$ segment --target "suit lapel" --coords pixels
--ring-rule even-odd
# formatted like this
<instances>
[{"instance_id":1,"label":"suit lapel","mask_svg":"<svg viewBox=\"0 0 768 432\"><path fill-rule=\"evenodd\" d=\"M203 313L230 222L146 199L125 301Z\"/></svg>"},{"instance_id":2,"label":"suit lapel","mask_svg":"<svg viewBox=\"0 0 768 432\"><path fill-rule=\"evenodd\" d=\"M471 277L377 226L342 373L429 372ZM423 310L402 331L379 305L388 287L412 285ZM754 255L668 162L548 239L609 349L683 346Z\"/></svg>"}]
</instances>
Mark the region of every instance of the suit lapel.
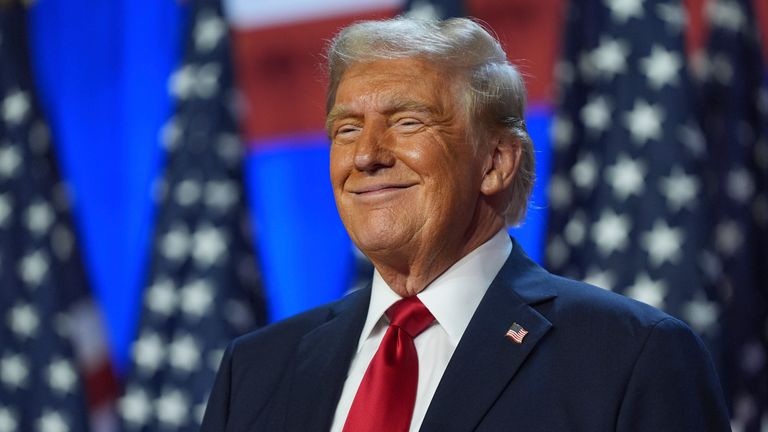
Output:
<instances>
[{"instance_id":1,"label":"suit lapel","mask_svg":"<svg viewBox=\"0 0 768 432\"><path fill-rule=\"evenodd\" d=\"M293 431L329 430L335 409L343 387L351 360L357 347L360 333L366 316L370 295L370 287L360 292L351 294L336 307L328 321L303 337L297 352L297 364L291 387L288 406L290 410L286 418L286 430Z\"/></svg>"},{"instance_id":2,"label":"suit lapel","mask_svg":"<svg viewBox=\"0 0 768 432\"><path fill-rule=\"evenodd\" d=\"M526 257L519 245L515 244L511 255L484 296L452 357L433 398L420 431L474 430L531 352L553 325L533 308L534 304L555 298L555 292L544 282L546 273ZM517 323L529 332L519 345L504 335L513 323Z\"/></svg>"}]
</instances>

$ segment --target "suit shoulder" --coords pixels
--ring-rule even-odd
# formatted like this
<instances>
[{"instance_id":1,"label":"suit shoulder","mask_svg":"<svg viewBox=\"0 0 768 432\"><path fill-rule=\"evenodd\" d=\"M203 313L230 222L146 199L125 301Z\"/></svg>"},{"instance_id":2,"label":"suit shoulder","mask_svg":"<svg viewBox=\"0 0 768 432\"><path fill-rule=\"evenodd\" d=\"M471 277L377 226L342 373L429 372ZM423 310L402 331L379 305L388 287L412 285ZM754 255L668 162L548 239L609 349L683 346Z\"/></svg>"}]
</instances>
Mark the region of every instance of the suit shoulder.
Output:
<instances>
[{"instance_id":1,"label":"suit shoulder","mask_svg":"<svg viewBox=\"0 0 768 432\"><path fill-rule=\"evenodd\" d=\"M237 338L232 343L232 349L235 351L249 351L253 348L257 348L261 351L266 346L271 347L273 343L283 346L291 345L291 341L296 341L312 330L326 321L332 312L332 307L333 303L317 307L271 324L248 333Z\"/></svg>"},{"instance_id":2,"label":"suit shoulder","mask_svg":"<svg viewBox=\"0 0 768 432\"><path fill-rule=\"evenodd\" d=\"M230 349L236 355L244 355L250 358L254 354L268 350L274 355L281 351L292 350L302 337L327 321L343 303L360 294L352 293L339 300L319 306L301 313L276 322L236 338L231 344Z\"/></svg>"},{"instance_id":3,"label":"suit shoulder","mask_svg":"<svg viewBox=\"0 0 768 432\"><path fill-rule=\"evenodd\" d=\"M681 327L687 329L687 325L681 321L654 307L614 292L585 283L557 276L551 275L557 290L557 297L555 304L558 314L565 319L574 319L588 317L589 321L599 325L621 325L635 327L651 328L665 320L668 325Z\"/></svg>"}]
</instances>

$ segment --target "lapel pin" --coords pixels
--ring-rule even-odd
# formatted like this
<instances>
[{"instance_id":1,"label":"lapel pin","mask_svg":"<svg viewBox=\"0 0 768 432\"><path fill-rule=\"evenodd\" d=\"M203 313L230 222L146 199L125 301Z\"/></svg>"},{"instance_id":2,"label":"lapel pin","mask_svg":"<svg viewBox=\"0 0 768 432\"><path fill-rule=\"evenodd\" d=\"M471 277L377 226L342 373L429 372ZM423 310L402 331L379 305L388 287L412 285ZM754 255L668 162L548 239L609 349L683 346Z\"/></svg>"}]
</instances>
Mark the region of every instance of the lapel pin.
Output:
<instances>
[{"instance_id":1,"label":"lapel pin","mask_svg":"<svg viewBox=\"0 0 768 432\"><path fill-rule=\"evenodd\" d=\"M521 344L524 338L529 332L521 326L515 322L511 326L508 330L505 335L507 337L517 344Z\"/></svg>"}]
</instances>

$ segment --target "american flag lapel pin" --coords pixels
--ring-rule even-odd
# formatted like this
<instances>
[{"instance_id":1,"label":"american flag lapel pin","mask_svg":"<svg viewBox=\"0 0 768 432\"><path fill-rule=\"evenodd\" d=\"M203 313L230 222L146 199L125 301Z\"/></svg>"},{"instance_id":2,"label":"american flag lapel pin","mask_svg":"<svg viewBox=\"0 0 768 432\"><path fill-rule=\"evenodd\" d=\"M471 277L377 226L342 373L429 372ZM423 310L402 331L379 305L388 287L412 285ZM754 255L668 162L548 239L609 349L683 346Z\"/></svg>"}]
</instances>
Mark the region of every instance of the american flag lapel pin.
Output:
<instances>
[{"instance_id":1,"label":"american flag lapel pin","mask_svg":"<svg viewBox=\"0 0 768 432\"><path fill-rule=\"evenodd\" d=\"M522 343L524 338L529 332L521 326L515 322L510 327L506 333L505 336L510 339L514 342L518 344Z\"/></svg>"}]
</instances>

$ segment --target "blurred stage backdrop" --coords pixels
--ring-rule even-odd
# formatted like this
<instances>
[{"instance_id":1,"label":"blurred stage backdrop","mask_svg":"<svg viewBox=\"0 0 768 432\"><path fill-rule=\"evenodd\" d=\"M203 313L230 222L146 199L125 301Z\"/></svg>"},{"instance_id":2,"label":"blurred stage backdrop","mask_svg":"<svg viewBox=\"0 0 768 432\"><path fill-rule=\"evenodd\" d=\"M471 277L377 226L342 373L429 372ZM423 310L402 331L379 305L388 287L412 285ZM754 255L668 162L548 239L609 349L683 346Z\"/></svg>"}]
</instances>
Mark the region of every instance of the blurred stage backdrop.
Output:
<instances>
[{"instance_id":1,"label":"blurred stage backdrop","mask_svg":"<svg viewBox=\"0 0 768 432\"><path fill-rule=\"evenodd\" d=\"M765 63L768 42L768 4L761 0L452 0L261 0L214 0L0 1L0 431L196 431L223 347L235 335L335 299L364 282L372 269L351 244L337 216L328 179L328 141L324 133L322 47L340 27L360 19L389 17L403 12L420 17L474 16L491 26L525 76L529 92L528 127L536 146L537 183L526 223L510 230L532 257L552 271L588 281L661 308L689 323L710 346L728 397L735 431L768 431L768 94Z\"/></svg>"}]
</instances>

